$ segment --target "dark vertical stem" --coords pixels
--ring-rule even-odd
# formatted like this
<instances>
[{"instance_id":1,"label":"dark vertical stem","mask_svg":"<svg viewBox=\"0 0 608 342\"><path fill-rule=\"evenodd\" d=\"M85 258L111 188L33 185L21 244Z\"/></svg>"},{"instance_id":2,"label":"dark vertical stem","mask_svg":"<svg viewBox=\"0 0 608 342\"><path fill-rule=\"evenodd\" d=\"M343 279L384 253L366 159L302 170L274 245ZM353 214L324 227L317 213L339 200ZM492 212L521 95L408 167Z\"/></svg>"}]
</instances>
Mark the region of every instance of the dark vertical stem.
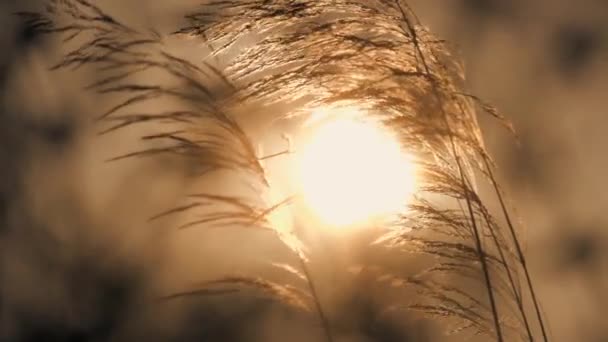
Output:
<instances>
[{"instance_id":1,"label":"dark vertical stem","mask_svg":"<svg viewBox=\"0 0 608 342\"><path fill-rule=\"evenodd\" d=\"M526 262L522 249L513 224L508 211L499 187L494 176L489 162L487 157L483 156L484 163L493 186L500 203L501 208L511 234L516 250L518 257L523 269L528 287L539 323L543 337L543 341L548 342L549 340L540 308L540 307Z\"/></svg>"},{"instance_id":2,"label":"dark vertical stem","mask_svg":"<svg viewBox=\"0 0 608 342\"><path fill-rule=\"evenodd\" d=\"M438 90L436 82L432 75L421 48L415 28L402 5L401 0L394 0L399 9L403 20L411 36L411 39L421 63L432 87L434 96L441 110L443 120L449 135L449 140L452 152L456 162L458 169L473 230L475 238L475 242L479 257L481 263L489 299L491 305L497 340L499 342L504 342L498 311L494 295L492 283L488 266L481 239L481 235L475 217L474 212L467 185L463 168L452 132L451 126L448 120L447 115L443 106L443 102Z\"/></svg>"},{"instance_id":3,"label":"dark vertical stem","mask_svg":"<svg viewBox=\"0 0 608 342\"><path fill-rule=\"evenodd\" d=\"M524 326L530 342L534 342L534 338L530 327L529 322L527 315L523 306L523 302L521 293L517 289L515 283L515 279L512 274L500 242L496 233L492 228L490 219L489 214L484 211L483 215L493 240L496 246L508 277L509 283L513 292L518 308L520 311L523 320Z\"/></svg>"},{"instance_id":4,"label":"dark vertical stem","mask_svg":"<svg viewBox=\"0 0 608 342\"><path fill-rule=\"evenodd\" d=\"M317 313L324 332L325 336L327 342L334 342L334 341L329 321L323 309L312 277L305 260L298 256L300 262L300 266L306 278L309 289L313 298Z\"/></svg>"},{"instance_id":5,"label":"dark vertical stem","mask_svg":"<svg viewBox=\"0 0 608 342\"><path fill-rule=\"evenodd\" d=\"M469 190L459 156L455 155L456 161L461 179L466 202L473 229L475 240L476 248L478 252L479 259L481 263L489 299L494 319L497 339L500 342L504 341L501 329L496 301L494 295L490 272L483 246L481 239L481 235L475 217L471 199L470 200Z\"/></svg>"}]
</instances>

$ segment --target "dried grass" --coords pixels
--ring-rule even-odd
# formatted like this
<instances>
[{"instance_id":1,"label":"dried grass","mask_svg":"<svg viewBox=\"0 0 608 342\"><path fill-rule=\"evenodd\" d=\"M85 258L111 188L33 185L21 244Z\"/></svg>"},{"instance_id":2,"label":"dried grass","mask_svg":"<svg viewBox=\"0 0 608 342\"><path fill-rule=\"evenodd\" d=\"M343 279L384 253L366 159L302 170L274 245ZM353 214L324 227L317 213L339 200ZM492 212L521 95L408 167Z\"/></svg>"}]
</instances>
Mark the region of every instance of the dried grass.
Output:
<instances>
[{"instance_id":1,"label":"dried grass","mask_svg":"<svg viewBox=\"0 0 608 342\"><path fill-rule=\"evenodd\" d=\"M186 16L186 24L171 34L140 32L117 21L87 0L50 0L45 11L18 13L34 32L59 36L65 46L78 41L54 69L94 68L102 77L87 87L98 94L123 98L119 103L99 115L104 134L133 125L156 121L165 124L168 131L141 138L147 141L162 141L163 146L130 153L115 159L175 154L198 163L197 177L216 170L231 170L253 178L252 189L262 189L270 187L261 161L268 157L258 156L253 143L230 113L242 105L293 103L289 116L307 115L312 108L355 105L368 111L394 130L403 144L415 152L425 173L417 199L397 223L387 228L387 233L376 242L396 251L431 256L434 265L416 275L395 275L381 270L377 280L391 288L413 288L420 296L418 302L398 304L395 308L420 311L435 319L447 320L453 334L487 334L498 341L535 340L537 323L544 341L549 341L517 234L492 170L493 164L485 149L474 110L475 105L512 129L496 109L464 91L464 72L447 43L430 35L403 0L212 0ZM267 216L292 198L279 203L268 203L262 198L254 199L198 192L189 196L185 205L170 209L154 218L199 210L199 218L180 227L240 226L273 231L299 256L300 264L279 267L305 278L308 296L286 284L272 283L261 278L227 277L174 296L217 293L208 287L229 289L249 287L302 309L312 302L320 316L328 341L332 341L331 323L324 313L307 265L305 252L293 233L272 225ZM168 52L164 40L188 37L209 45L214 56L234 56L222 71L206 62L194 63ZM483 174L498 196L506 227L493 217L475 188L475 173ZM137 105L161 98L174 101L175 109L159 112L137 112ZM135 81L135 76L153 69L163 73L172 81L166 84ZM255 35L259 41L235 52L241 40ZM532 301L537 319L533 323L524 303ZM485 287L486 297L470 290ZM519 275L523 270L526 286L520 286Z\"/></svg>"}]
</instances>

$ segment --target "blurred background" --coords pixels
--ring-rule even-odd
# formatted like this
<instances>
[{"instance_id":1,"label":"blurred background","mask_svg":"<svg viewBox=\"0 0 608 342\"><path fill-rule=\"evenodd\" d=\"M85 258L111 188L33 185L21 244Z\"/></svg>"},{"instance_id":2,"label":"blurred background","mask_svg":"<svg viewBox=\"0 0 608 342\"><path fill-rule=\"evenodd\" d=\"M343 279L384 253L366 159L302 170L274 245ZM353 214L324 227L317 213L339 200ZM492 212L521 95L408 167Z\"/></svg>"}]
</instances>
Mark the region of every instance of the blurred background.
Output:
<instances>
[{"instance_id":1,"label":"blurred background","mask_svg":"<svg viewBox=\"0 0 608 342\"><path fill-rule=\"evenodd\" d=\"M2 339L84 341L90 335L100 340L119 334L125 340L138 340L141 331L160 340L176 335L190 320L223 322L226 326L209 324L200 335L211 340L231 330L229 320L239 320L233 311L219 308L193 313L175 304L149 315L132 315L148 303L146 295L159 288L169 291L238 267L240 260L212 258L217 253L226 253L217 237L171 234L165 222L148 223L149 214L174 205L191 184L183 179L184 167L177 162L134 160L111 165L103 161L137 146L137 130L126 130L109 137L96 137L90 118L101 103L81 89L91 76L84 72L65 74L49 72L48 68L58 56L55 48L22 29L11 12L40 4L34 1L4 0L0 5L0 90L0 233L2 237L2 315L0 334ZM413 0L409 2L433 32L456 45L464 58L470 90L499 108L513 123L518 135L514 137L490 119L481 117L485 138L499 168L498 173L524 232L526 253L554 342L608 341L608 328L604 319L608 305L607 241L608 227L608 193L603 185L608 156L604 150L608 145L606 109L608 85L608 2L599 0ZM124 21L139 27L169 28L198 1L101 0L96 3ZM278 246L240 245L238 253L251 248L251 254L280 254ZM237 233L221 237L222 241L237 245L243 237ZM150 323L170 317L173 323L155 326L150 335ZM285 331L304 329L282 322ZM204 270L193 271L205 259ZM255 322L243 331L256 331ZM258 336L259 341L277 338ZM249 239L265 239L254 234ZM282 312L269 315L285 316Z\"/></svg>"}]
</instances>

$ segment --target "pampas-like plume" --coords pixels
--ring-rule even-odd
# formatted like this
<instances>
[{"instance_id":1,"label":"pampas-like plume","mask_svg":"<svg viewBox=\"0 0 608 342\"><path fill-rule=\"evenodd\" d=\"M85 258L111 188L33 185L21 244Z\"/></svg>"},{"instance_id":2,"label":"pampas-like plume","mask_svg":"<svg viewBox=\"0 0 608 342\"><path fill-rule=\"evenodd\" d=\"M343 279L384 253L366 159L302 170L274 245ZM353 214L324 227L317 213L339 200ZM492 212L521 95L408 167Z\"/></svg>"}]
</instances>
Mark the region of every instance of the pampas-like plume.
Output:
<instances>
[{"instance_id":1,"label":"pampas-like plume","mask_svg":"<svg viewBox=\"0 0 608 342\"><path fill-rule=\"evenodd\" d=\"M403 145L417 155L423 175L417 199L377 242L400 252L433 256L433 265L416 275L394 275L387 271L377 278L395 289L412 288L419 294L418 301L390 307L425 312L429 317L444 319L454 334L487 334L498 341L535 340L537 323L544 341L549 341L518 237L492 169L493 165L485 149L474 110L475 106L504 123L504 118L493 108L464 91L464 71L445 42L432 36L420 23L404 0L210 0L185 17L187 24L170 34L138 31L114 19L86 0L50 0L45 13L19 13L32 31L60 35L65 43L75 45L54 68L58 69L92 67L102 76L88 87L100 95L111 95L123 100L98 116L105 126L103 134L144 122L162 122L165 132L142 137L156 146L115 158L173 154L186 158L196 165L195 177L216 170L229 170L245 176L258 194L271 186L253 143L231 114L242 105L293 103L288 116L305 115L317 107L356 106L379 119L397 133ZM303 277L307 278L311 295L295 300L299 293L286 286L262 280L228 276L212 285L256 287L278 299L303 307L312 299L321 318L329 342L333 339L329 320L324 314L307 266L304 248L289 227L277 227L270 218L273 211L292 199L270 204L264 198L204 193L189 195L187 203L158 216L196 210L201 216L181 227L236 225L273 230L300 258ZM221 70L206 62L194 63L167 50L165 39L196 39L209 46L212 55L230 60ZM477 192L474 175L483 175L497 194L506 222L506 229L492 215ZM138 111L138 106L161 98L171 101L173 109L160 112ZM164 73L169 83L135 81L136 76L151 70ZM535 325L526 309L529 299L537 315ZM237 48L244 39L257 39L250 47ZM523 270L526 286L520 286L519 275ZM471 290L485 287L483 297ZM216 292L204 290L183 292L187 294Z\"/></svg>"}]
</instances>

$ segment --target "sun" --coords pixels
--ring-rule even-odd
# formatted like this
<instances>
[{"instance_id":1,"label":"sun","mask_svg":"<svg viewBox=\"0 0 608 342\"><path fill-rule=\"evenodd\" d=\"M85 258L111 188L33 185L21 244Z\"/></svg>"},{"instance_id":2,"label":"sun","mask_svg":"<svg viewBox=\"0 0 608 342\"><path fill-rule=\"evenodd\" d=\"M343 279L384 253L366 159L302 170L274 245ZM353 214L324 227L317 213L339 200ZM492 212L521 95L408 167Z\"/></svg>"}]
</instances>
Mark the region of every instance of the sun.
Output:
<instances>
[{"instance_id":1,"label":"sun","mask_svg":"<svg viewBox=\"0 0 608 342\"><path fill-rule=\"evenodd\" d=\"M337 227L351 226L386 217L401 211L415 189L416 180L414 165L411 156L404 152L396 137L381 123L364 118L355 110L350 110L352 115L325 115L331 119L323 119L310 125L310 134L298 150L297 157L297 170L301 194L307 207L311 209L312 213L325 224Z\"/></svg>"}]
</instances>

